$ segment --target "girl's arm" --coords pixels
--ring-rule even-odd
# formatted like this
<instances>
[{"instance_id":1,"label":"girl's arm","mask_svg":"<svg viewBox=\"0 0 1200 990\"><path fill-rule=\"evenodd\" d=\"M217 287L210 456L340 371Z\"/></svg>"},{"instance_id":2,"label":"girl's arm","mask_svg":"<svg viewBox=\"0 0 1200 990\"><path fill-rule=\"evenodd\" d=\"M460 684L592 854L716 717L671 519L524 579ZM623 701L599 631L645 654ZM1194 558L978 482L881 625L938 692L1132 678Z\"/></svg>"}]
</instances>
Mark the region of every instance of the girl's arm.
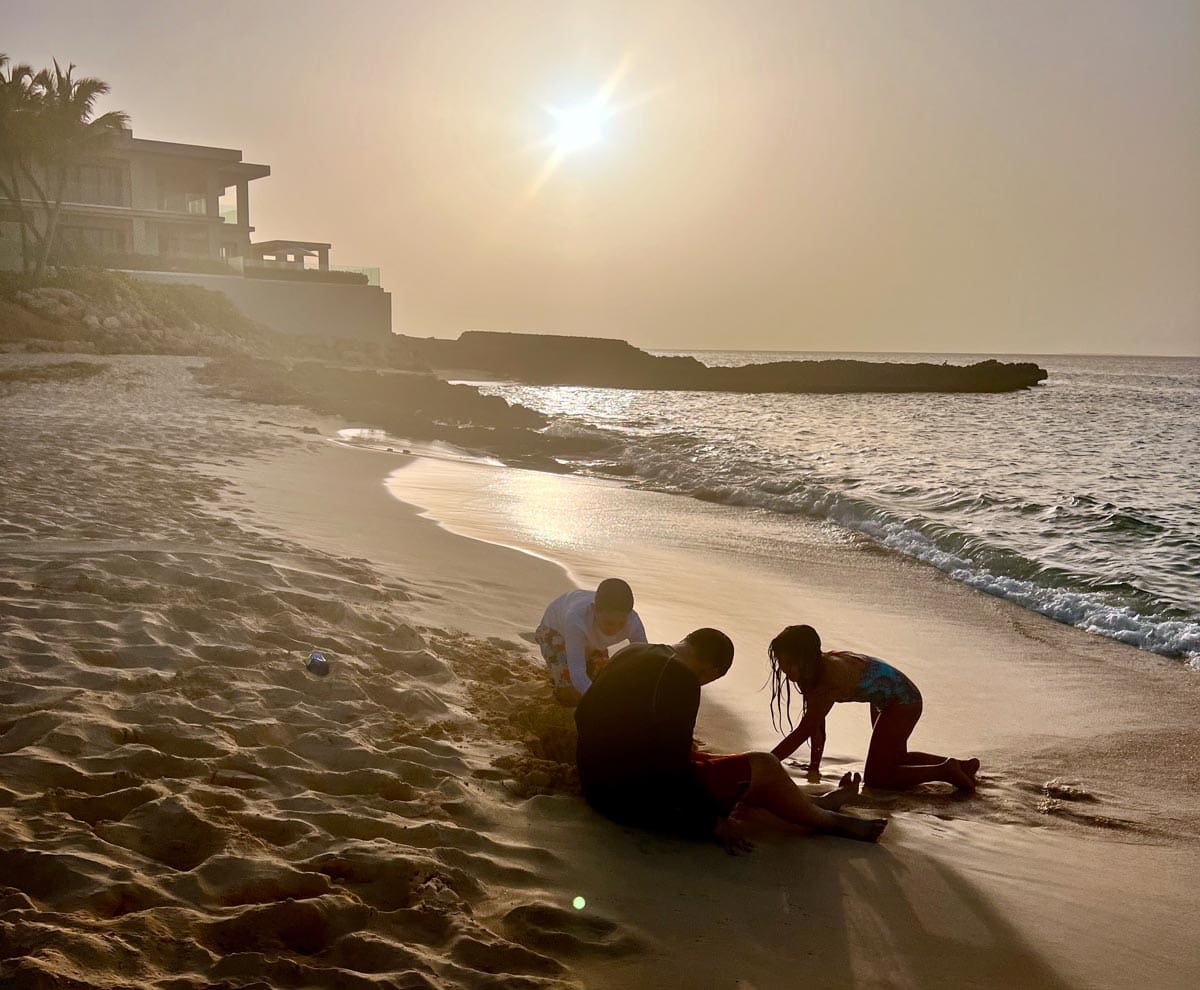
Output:
<instances>
[{"instance_id":1,"label":"girl's arm","mask_svg":"<svg viewBox=\"0 0 1200 990\"><path fill-rule=\"evenodd\" d=\"M834 701L822 698L811 701L806 712L799 725L772 750L772 754L781 760L789 756L813 735L818 728L823 726L825 717L832 707Z\"/></svg>"},{"instance_id":2,"label":"girl's arm","mask_svg":"<svg viewBox=\"0 0 1200 990\"><path fill-rule=\"evenodd\" d=\"M823 717L819 724L815 727L811 737L811 743L810 760L808 768L808 779L812 782L820 781L820 766L826 739L826 723Z\"/></svg>"}]
</instances>

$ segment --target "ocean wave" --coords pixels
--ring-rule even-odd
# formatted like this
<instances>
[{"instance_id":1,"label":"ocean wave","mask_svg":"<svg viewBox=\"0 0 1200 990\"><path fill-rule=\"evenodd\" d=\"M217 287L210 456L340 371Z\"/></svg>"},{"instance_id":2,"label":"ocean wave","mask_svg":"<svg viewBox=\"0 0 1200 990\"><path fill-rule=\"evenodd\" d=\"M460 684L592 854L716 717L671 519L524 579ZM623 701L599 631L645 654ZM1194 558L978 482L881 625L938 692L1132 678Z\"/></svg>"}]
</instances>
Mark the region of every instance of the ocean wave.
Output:
<instances>
[{"instance_id":1,"label":"ocean wave","mask_svg":"<svg viewBox=\"0 0 1200 990\"><path fill-rule=\"evenodd\" d=\"M1200 361L1121 359L1060 359L1045 390L1001 399L957 396L740 396L494 385L497 392L545 413L561 430L603 430L605 439L569 468L699 500L816 518L940 569L958 581L1072 625L1200 667L1200 507L1195 503L1196 450L1191 426L1200 410ZM755 355L727 355L716 363L737 364Z\"/></svg>"},{"instance_id":2,"label":"ocean wave","mask_svg":"<svg viewBox=\"0 0 1200 990\"><path fill-rule=\"evenodd\" d=\"M1151 593L1132 576L1117 578L1054 566L922 514L900 514L860 495L810 476L759 474L742 462L730 461L726 452L680 435L657 437L653 444L633 443L614 450L607 462L593 461L580 469L634 482L642 487L725 505L756 508L823 519L862 535L876 544L938 568L953 579L1056 620L1167 657L1183 659L1194 669L1200 669L1200 622L1182 608ZM1049 514L1046 536L1060 533L1063 544L1074 543L1074 557L1085 559L1089 549L1073 540L1073 534L1101 525L1120 531L1146 532L1154 525L1138 512L1084 497L1078 503L1085 513L999 498L982 493L964 494L947 489L907 492L941 511L1002 507L1007 511Z\"/></svg>"}]
</instances>

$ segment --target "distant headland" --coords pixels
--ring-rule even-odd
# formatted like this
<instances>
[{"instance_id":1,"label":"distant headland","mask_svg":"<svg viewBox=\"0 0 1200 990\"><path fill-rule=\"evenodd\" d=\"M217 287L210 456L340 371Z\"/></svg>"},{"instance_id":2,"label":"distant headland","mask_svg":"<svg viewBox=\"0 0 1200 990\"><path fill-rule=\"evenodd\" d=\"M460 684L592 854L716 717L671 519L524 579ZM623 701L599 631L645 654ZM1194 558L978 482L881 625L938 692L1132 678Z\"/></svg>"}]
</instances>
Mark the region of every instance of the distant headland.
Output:
<instances>
[{"instance_id":1,"label":"distant headland","mask_svg":"<svg viewBox=\"0 0 1200 990\"><path fill-rule=\"evenodd\" d=\"M540 385L568 385L634 389L782 393L908 392L960 392L987 393L1010 392L1034 386L1047 378L1047 371L1033 363L986 360L967 365L846 360L792 360L732 367L710 367L688 356L655 356L617 339L476 331L467 331L454 340L401 337L417 359L436 371L452 371L462 377L494 377Z\"/></svg>"}]
</instances>

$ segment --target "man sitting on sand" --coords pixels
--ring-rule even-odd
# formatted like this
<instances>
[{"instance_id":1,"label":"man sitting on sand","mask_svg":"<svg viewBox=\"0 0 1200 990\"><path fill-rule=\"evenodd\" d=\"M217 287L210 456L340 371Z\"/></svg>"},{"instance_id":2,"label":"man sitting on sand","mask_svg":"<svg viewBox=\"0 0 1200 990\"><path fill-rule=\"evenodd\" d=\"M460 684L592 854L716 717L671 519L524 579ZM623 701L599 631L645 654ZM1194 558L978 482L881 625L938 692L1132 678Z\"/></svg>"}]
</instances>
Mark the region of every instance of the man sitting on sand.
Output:
<instances>
[{"instance_id":1,"label":"man sitting on sand","mask_svg":"<svg viewBox=\"0 0 1200 990\"><path fill-rule=\"evenodd\" d=\"M839 807L858 793L859 780L845 774L838 789L813 801L794 783L776 756L760 752L718 757L696 751L692 740L702 686L723 676L732 664L733 644L721 631L702 627L675 645L631 645L619 651L581 700L574 715L578 732L577 763L584 795L596 810L619 823L720 840L730 852L748 847L729 817L737 804L762 808L795 825L863 841L877 841L887 821L862 819L837 813Z\"/></svg>"},{"instance_id":2,"label":"man sitting on sand","mask_svg":"<svg viewBox=\"0 0 1200 990\"><path fill-rule=\"evenodd\" d=\"M647 642L644 626L634 608L632 589L623 579L610 578L601 582L596 591L576 590L560 596L549 604L534 635L551 675L556 701L572 707L590 687L593 679L609 661L608 647L626 641L632 644Z\"/></svg>"}]
</instances>

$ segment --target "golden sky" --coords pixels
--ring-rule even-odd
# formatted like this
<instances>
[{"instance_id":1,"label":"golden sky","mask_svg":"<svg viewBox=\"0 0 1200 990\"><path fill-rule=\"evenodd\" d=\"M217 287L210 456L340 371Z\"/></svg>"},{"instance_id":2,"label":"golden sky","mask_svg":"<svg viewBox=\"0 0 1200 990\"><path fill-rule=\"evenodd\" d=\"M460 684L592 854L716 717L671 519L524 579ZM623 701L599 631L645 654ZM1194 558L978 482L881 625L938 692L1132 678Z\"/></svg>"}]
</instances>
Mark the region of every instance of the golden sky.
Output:
<instances>
[{"instance_id":1,"label":"golden sky","mask_svg":"<svg viewBox=\"0 0 1200 990\"><path fill-rule=\"evenodd\" d=\"M476 327L614 336L645 347L952 352L1200 354L1200 5L1193 0L1006 2L903 0L863 2L377 2L6 2L1 51L41 66L55 56L111 83L114 92L102 109L126 109L140 137L236 147L274 172L250 188L255 237L332 241L334 264L380 266L399 332L446 337ZM604 139L563 157L539 185L555 123L548 110L590 100L621 66Z\"/></svg>"}]
</instances>

